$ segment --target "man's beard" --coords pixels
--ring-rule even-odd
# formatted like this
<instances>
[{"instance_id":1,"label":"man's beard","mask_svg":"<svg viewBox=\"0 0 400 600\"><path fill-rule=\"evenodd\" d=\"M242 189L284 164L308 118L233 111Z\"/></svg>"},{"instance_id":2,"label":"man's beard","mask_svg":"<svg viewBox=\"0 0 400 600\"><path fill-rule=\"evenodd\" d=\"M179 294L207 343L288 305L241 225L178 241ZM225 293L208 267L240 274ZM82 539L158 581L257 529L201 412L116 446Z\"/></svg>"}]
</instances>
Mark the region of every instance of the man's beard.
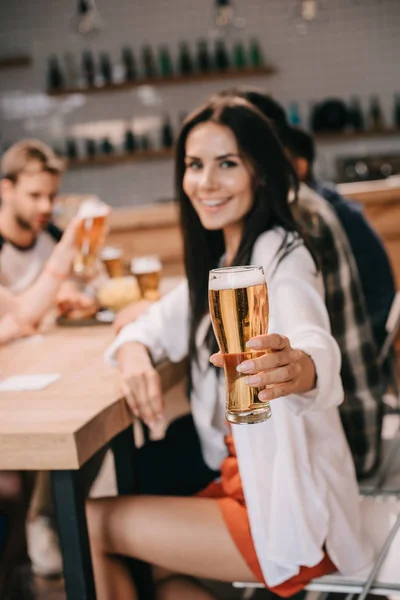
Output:
<instances>
[{"instance_id":1,"label":"man's beard","mask_svg":"<svg viewBox=\"0 0 400 600\"><path fill-rule=\"evenodd\" d=\"M25 231L34 231L34 229L29 221L28 221L21 216L20 215L16 215L15 218L17 223L19 227Z\"/></svg>"}]
</instances>

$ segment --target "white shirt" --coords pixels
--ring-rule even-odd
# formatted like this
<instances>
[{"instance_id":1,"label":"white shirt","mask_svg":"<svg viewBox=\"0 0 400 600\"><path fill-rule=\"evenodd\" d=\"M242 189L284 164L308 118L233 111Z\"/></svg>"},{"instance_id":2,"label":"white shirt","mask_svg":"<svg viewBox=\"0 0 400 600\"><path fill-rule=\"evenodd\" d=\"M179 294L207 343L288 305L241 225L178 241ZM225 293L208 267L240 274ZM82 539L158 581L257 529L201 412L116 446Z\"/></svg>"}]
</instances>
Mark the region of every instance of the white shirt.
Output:
<instances>
[{"instance_id":1,"label":"white shirt","mask_svg":"<svg viewBox=\"0 0 400 600\"><path fill-rule=\"evenodd\" d=\"M330 332L329 319L324 303L322 280L307 249L300 245L278 263L277 254L283 239L283 230L275 229L261 235L254 246L251 263L263 265L269 290L270 312L270 331L287 335L292 346L306 352L314 360L317 376L317 388L313 392L279 398L271 402L272 418L263 423L251 425L232 425L232 429L255 549L265 580L269 586L275 586L297 574L301 566L314 566L322 560L324 544L338 570L347 575L358 574L373 563L373 550L362 529L357 485L352 459L341 424L337 406L344 400L340 377L340 352ZM115 360L115 352L126 342L137 341L146 345L156 363L165 357L174 362L187 357L189 332L189 307L188 288L185 281L139 319L122 330L106 354L107 360ZM194 421L199 434L205 461L213 469L219 468L227 453L224 441L226 426L223 418L225 392L209 362L209 351L202 343L209 324L209 316L200 325L196 338L199 349L199 365L192 363L193 390L190 398Z\"/></svg>"}]
</instances>

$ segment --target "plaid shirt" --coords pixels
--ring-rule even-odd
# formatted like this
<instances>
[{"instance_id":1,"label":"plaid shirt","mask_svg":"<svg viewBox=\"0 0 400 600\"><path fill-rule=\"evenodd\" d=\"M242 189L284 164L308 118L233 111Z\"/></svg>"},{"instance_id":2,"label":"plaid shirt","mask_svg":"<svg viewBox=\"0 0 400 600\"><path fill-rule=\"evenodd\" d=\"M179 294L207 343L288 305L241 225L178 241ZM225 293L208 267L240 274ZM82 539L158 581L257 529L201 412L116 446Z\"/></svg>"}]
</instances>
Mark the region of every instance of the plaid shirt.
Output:
<instances>
[{"instance_id":1,"label":"plaid shirt","mask_svg":"<svg viewBox=\"0 0 400 600\"><path fill-rule=\"evenodd\" d=\"M346 235L334 211L324 199L303 184L300 190L298 202L293 205L292 210L295 217L302 225L319 260L325 287L325 300L330 320L332 333L340 348L342 359L341 375L345 396L344 401L340 407L340 413L345 433L353 456L358 478L364 477L370 474L379 463L383 408L382 402L384 387L382 374L378 365L378 355L356 264Z\"/></svg>"}]
</instances>

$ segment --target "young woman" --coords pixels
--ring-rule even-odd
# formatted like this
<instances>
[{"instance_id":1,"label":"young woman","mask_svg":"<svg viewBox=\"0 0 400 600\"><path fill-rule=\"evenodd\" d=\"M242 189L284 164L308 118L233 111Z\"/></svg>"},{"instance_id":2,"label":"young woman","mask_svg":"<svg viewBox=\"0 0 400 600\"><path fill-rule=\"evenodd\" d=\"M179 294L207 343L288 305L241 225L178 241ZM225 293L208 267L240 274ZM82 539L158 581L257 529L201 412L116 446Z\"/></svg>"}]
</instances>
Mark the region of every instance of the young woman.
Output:
<instances>
[{"instance_id":1,"label":"young woman","mask_svg":"<svg viewBox=\"0 0 400 600\"><path fill-rule=\"evenodd\" d=\"M321 280L317 267L291 216L287 199L298 189L295 175L263 115L244 100L227 98L214 101L187 118L177 142L176 184L181 208L187 281L121 332L108 352L108 358L118 361L124 377L124 389L132 412L151 426L163 412L159 379L153 365L165 356L174 362L189 356L191 406L206 463L212 469L221 469L221 478L196 497L122 497L89 502L88 515L98 600L136 599L135 586L121 557L130 556L150 562L171 575L159 588L159 598L208 599L213 597L189 578L170 578L172 573L228 581L260 581L282 596L293 595L311 579L337 569L346 573L357 573L372 563L372 552L361 536L356 483L351 456L341 427L337 406L342 400L339 351L330 333ZM248 375L247 384L267 388L260 393L260 398L271 400L272 418L262 424L228 426L224 418L225 393L223 376L208 361L213 348L207 300L208 271L218 265L260 264L264 267L270 295L270 333L253 339L253 347L270 351L260 358L242 363L237 369ZM212 360L220 366L218 354Z\"/></svg>"}]
</instances>

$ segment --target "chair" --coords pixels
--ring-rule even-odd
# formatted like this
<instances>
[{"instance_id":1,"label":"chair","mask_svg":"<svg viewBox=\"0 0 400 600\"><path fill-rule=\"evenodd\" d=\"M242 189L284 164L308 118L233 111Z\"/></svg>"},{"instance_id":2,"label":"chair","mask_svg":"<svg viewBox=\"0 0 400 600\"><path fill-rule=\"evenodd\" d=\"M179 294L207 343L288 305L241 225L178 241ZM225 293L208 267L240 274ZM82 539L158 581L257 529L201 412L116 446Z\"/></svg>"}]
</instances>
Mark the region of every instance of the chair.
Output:
<instances>
[{"instance_id":1,"label":"chair","mask_svg":"<svg viewBox=\"0 0 400 600\"><path fill-rule=\"evenodd\" d=\"M386 324L387 335L379 356L379 364L387 366L388 378L388 386L393 394L384 396L384 419L396 419L391 438L385 440L385 427L383 428L382 453L381 465L376 474L360 483L360 493L363 497L364 509L373 513L374 507L379 508L377 503L383 503L380 512L386 519L386 532L381 532L383 521L372 517L368 521L374 530L373 535L374 539L379 538L378 546L380 550L374 565L365 581L361 581L338 574L334 574L315 579L306 586L305 590L321 593L319 600L325 600L329 593L347 593L346 600L351 600L353 596L358 595L358 600L364 600L369 593L379 595L400 594L400 570L397 565L400 554L400 396L396 370L395 356L393 345L400 328L400 292L396 292ZM243 600L249 600L257 588L265 588L261 583L252 583L234 582L233 587L243 589Z\"/></svg>"}]
</instances>

